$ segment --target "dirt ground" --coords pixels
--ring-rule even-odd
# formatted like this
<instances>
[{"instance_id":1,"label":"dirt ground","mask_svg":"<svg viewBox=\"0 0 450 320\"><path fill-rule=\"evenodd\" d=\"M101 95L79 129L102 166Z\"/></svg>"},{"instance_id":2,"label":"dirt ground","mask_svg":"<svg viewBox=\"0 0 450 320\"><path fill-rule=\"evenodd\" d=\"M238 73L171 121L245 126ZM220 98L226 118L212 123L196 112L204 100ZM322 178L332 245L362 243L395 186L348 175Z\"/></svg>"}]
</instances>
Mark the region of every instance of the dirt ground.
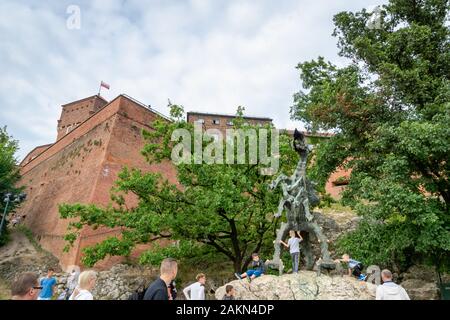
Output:
<instances>
[{"instance_id":1,"label":"dirt ground","mask_svg":"<svg viewBox=\"0 0 450 320\"><path fill-rule=\"evenodd\" d=\"M33 244L22 231L13 228L10 232L10 239L8 243L4 246L0 247L0 265L5 263L12 262L17 259L20 259L21 262L25 264L29 262L30 264L37 259L46 259L46 255L44 251L38 249ZM10 283L4 279L0 276L0 300L10 299Z\"/></svg>"},{"instance_id":2,"label":"dirt ground","mask_svg":"<svg viewBox=\"0 0 450 320\"><path fill-rule=\"evenodd\" d=\"M8 243L4 246L0 247L0 264L10 260L12 260L19 256L26 258L35 258L41 254L34 246L25 235L21 232L13 229L10 233L10 239Z\"/></svg>"}]
</instances>

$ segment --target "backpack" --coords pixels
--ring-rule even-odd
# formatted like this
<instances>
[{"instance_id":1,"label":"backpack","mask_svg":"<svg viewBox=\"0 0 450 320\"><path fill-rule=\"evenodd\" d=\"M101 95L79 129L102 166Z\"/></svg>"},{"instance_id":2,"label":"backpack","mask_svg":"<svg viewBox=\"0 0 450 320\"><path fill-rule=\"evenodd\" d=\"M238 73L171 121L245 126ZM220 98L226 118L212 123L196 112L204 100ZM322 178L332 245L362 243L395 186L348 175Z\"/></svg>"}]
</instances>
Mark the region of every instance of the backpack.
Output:
<instances>
[{"instance_id":1,"label":"backpack","mask_svg":"<svg viewBox=\"0 0 450 320\"><path fill-rule=\"evenodd\" d=\"M148 288L149 287L141 286L136 290L136 291L129 296L128 300L143 300L146 292Z\"/></svg>"}]
</instances>

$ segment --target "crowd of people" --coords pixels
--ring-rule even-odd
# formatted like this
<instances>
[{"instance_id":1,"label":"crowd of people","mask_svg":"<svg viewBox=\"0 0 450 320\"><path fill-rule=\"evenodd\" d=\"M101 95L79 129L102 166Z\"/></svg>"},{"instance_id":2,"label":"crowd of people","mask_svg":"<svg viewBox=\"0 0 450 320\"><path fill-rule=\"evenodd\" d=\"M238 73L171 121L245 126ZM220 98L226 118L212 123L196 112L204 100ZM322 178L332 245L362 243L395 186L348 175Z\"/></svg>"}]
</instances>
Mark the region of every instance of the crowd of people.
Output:
<instances>
[{"instance_id":1,"label":"crowd of people","mask_svg":"<svg viewBox=\"0 0 450 320\"><path fill-rule=\"evenodd\" d=\"M55 289L57 285L57 281L54 275L54 270L49 268L46 276L40 279L36 273L28 272L18 275L14 280L11 286L11 290L12 300L52 300L55 295ZM155 280L144 290L142 295L131 295L129 300L174 300L178 297L175 282L178 270L178 265L176 259L168 258L162 261L160 268L160 276ZM91 270L87 270L80 273L73 269L67 280L65 291L58 296L57 300L95 300L92 291L96 285L97 273ZM410 299L404 288L393 282L393 275L389 270L385 269L381 273L383 284L378 286L376 292L376 300L408 300ZM187 300L205 300L205 292L206 276L203 272L196 276L196 282L183 289L183 294ZM246 278L250 281L256 278L264 275L265 269L264 264L260 258L258 253L253 253L251 268L242 274L235 274L237 278L241 280ZM348 268L349 276L354 276L361 280L362 263L352 259L348 255L344 255L341 259L335 260L338 262L344 262L348 264ZM225 288L225 293L221 300L235 300L235 288L229 284ZM294 267L298 266L297 257L293 256ZM297 273L299 269L293 269L293 273Z\"/></svg>"},{"instance_id":2,"label":"crowd of people","mask_svg":"<svg viewBox=\"0 0 450 320\"><path fill-rule=\"evenodd\" d=\"M37 275L33 273L24 273L18 276L12 283L12 299L17 300L50 300L54 297L57 284L53 269L49 268L46 276L39 280ZM166 258L160 263L160 276L146 288L131 295L129 300L174 300L178 297L175 281L178 271L178 265L176 259ZM65 291L59 295L58 300L94 300L92 291L96 284L97 272L90 270L84 271L80 273L73 269L67 280ZM376 300L406 300L410 299L404 288L394 283L392 273L386 269L381 272L382 285L377 286L376 295ZM195 282L183 289L183 294L187 300L205 300L205 291L206 277L205 273L199 273L195 278ZM235 273L236 277L240 280L246 279L250 282L256 278L264 275L266 271L265 264L258 253L252 253L250 268L241 274ZM292 260L292 273L297 274L299 269L300 249L300 243L303 239L299 233L292 230L287 243L280 241L285 247L289 249ZM349 277L354 277L361 281L366 281L367 275L363 274L364 266L361 262L351 258L348 254L344 254L341 259L336 259L334 263L345 263ZM235 288L228 283L225 288L224 300L235 300Z\"/></svg>"}]
</instances>

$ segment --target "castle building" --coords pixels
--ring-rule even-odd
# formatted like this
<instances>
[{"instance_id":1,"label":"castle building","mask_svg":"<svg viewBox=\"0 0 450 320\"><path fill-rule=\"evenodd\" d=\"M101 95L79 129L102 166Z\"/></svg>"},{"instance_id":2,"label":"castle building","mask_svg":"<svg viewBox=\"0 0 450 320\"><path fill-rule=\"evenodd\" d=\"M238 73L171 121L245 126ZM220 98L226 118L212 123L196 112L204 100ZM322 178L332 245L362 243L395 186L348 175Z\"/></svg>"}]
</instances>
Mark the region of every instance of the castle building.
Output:
<instances>
[{"instance_id":1,"label":"castle building","mask_svg":"<svg viewBox=\"0 0 450 320\"><path fill-rule=\"evenodd\" d=\"M170 120L152 108L122 93L110 102L100 96L96 95L62 105L61 116L57 123L57 142L36 147L20 163L22 177L19 184L26 187L27 199L18 210L20 214L26 216L24 222L37 238L44 249L53 253L60 261L62 268L80 264L83 247L90 246L112 236L118 236L122 230L103 228L93 229L89 227L83 228L69 253L62 250L67 243L64 239L70 220L60 219L58 205L62 203L72 203L95 204L106 207L110 202L110 190L123 167L136 168L146 172L159 172L172 183L177 184L176 169L170 161L150 165L141 154L145 142L141 134L141 129L152 130L151 123L157 119ZM223 130L231 126L234 117L230 115L194 112L187 112L187 122L201 122L205 129L212 128ZM108 268L112 265L121 261L121 257L112 257L100 262L95 266L100 269ZM262 125L273 122L271 118L245 117L244 120L251 124ZM125 198L129 207L137 205L137 200L132 194ZM339 191L330 183L326 191L337 197ZM138 246L133 255L139 254L149 246Z\"/></svg>"}]
</instances>

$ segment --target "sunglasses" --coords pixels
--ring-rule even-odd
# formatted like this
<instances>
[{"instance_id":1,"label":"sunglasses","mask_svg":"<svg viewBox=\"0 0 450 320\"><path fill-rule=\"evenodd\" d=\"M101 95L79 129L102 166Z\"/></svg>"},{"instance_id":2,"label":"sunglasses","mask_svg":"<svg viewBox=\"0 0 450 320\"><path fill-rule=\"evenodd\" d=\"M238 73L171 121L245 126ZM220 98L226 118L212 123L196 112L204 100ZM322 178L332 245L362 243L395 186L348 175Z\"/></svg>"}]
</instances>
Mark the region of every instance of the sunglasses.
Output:
<instances>
[{"instance_id":1,"label":"sunglasses","mask_svg":"<svg viewBox=\"0 0 450 320\"><path fill-rule=\"evenodd\" d=\"M41 290L44 288L41 286L35 286L31 288Z\"/></svg>"}]
</instances>

